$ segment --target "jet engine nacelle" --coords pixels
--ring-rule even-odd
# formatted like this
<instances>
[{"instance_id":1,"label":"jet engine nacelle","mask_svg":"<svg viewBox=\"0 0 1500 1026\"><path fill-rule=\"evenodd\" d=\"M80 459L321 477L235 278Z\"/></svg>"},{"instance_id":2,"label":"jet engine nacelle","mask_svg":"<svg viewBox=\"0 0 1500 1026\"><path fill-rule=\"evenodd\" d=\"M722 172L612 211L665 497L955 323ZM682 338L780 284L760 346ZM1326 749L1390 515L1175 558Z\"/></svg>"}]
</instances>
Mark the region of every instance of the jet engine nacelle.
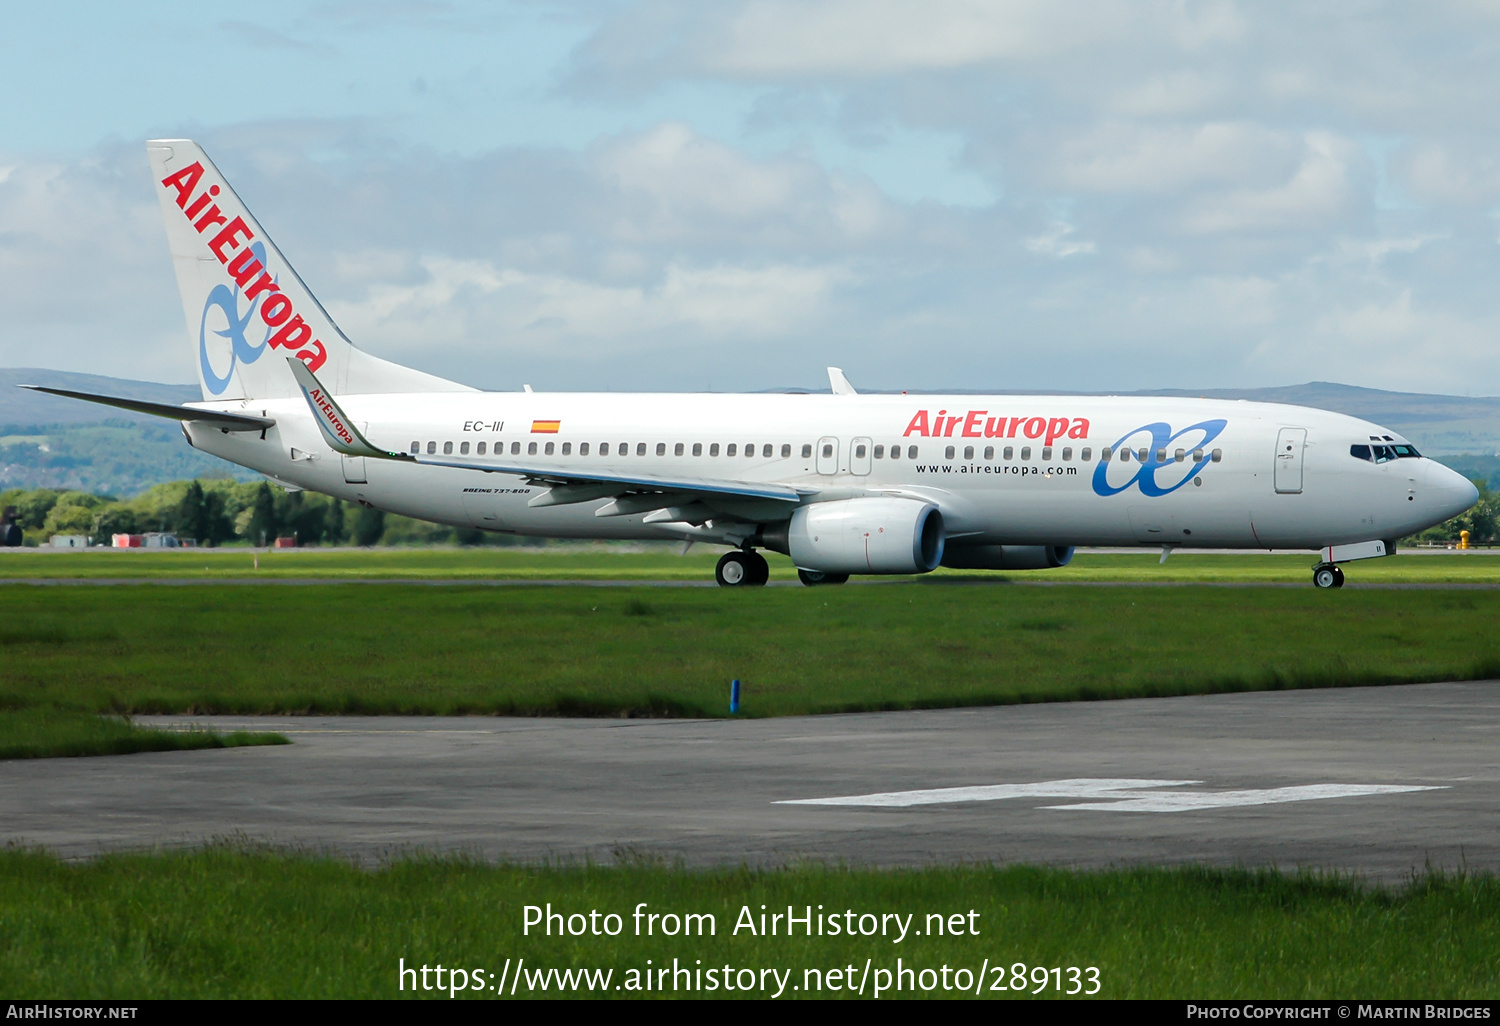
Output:
<instances>
[{"instance_id":1,"label":"jet engine nacelle","mask_svg":"<svg viewBox=\"0 0 1500 1026\"><path fill-rule=\"evenodd\" d=\"M787 526L787 551L797 568L832 574L903 574L924 573L934 570L943 559L945 532L941 511L933 504L906 498L867 497L817 503L797 509Z\"/></svg>"},{"instance_id":2,"label":"jet engine nacelle","mask_svg":"<svg viewBox=\"0 0 1500 1026\"><path fill-rule=\"evenodd\" d=\"M1023 546L991 545L956 545L946 548L941 562L943 566L955 569L1019 570L1053 569L1065 566L1071 561L1074 550L1072 546Z\"/></svg>"}]
</instances>

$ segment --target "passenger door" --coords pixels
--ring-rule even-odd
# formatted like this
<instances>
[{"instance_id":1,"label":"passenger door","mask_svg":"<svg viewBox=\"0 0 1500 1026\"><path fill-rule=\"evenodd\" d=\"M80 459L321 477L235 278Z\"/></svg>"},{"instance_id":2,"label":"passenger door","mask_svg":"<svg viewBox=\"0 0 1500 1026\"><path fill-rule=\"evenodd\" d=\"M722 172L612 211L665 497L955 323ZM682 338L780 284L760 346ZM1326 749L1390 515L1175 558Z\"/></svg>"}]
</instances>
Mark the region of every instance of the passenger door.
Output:
<instances>
[{"instance_id":1,"label":"passenger door","mask_svg":"<svg viewBox=\"0 0 1500 1026\"><path fill-rule=\"evenodd\" d=\"M1286 427L1279 430L1275 458L1274 483L1276 494L1293 494L1302 492L1303 483L1303 454L1306 441L1307 429Z\"/></svg>"},{"instance_id":2,"label":"passenger door","mask_svg":"<svg viewBox=\"0 0 1500 1026\"><path fill-rule=\"evenodd\" d=\"M853 474L862 476L867 475L871 472L872 465L871 448L871 439L867 437L856 437L851 442L851 462L850 469Z\"/></svg>"},{"instance_id":3,"label":"passenger door","mask_svg":"<svg viewBox=\"0 0 1500 1026\"><path fill-rule=\"evenodd\" d=\"M816 464L818 474L831 475L837 474L839 469L839 440L834 437L823 437L817 442Z\"/></svg>"}]
</instances>

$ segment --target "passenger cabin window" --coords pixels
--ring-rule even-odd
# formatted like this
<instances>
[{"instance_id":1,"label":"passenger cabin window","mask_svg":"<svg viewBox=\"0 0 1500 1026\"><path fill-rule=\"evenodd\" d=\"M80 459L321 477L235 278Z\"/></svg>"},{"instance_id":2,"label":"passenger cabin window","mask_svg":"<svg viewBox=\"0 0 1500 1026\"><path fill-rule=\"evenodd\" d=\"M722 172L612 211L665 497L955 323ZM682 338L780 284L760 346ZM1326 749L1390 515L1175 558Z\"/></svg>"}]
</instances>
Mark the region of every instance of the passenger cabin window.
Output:
<instances>
[{"instance_id":1,"label":"passenger cabin window","mask_svg":"<svg viewBox=\"0 0 1500 1026\"><path fill-rule=\"evenodd\" d=\"M572 443L568 442L563 442L561 449L561 454L565 456L570 455L572 450Z\"/></svg>"},{"instance_id":2,"label":"passenger cabin window","mask_svg":"<svg viewBox=\"0 0 1500 1026\"><path fill-rule=\"evenodd\" d=\"M410 453L413 454L420 454L420 443L416 441L411 442Z\"/></svg>"},{"instance_id":3,"label":"passenger cabin window","mask_svg":"<svg viewBox=\"0 0 1500 1026\"><path fill-rule=\"evenodd\" d=\"M460 443L460 455L466 455L469 453L470 445L467 441Z\"/></svg>"},{"instance_id":4,"label":"passenger cabin window","mask_svg":"<svg viewBox=\"0 0 1500 1026\"><path fill-rule=\"evenodd\" d=\"M544 454L550 456L554 454L554 443L549 441L545 443L544 450Z\"/></svg>"},{"instance_id":5,"label":"passenger cabin window","mask_svg":"<svg viewBox=\"0 0 1500 1026\"><path fill-rule=\"evenodd\" d=\"M832 444L825 443L822 448L822 454L823 458L831 458L833 455L833 448Z\"/></svg>"},{"instance_id":6,"label":"passenger cabin window","mask_svg":"<svg viewBox=\"0 0 1500 1026\"><path fill-rule=\"evenodd\" d=\"M674 455L679 457L684 455L685 449L684 443L679 442L674 445Z\"/></svg>"},{"instance_id":7,"label":"passenger cabin window","mask_svg":"<svg viewBox=\"0 0 1500 1026\"><path fill-rule=\"evenodd\" d=\"M1086 462L1090 462L1092 458L1092 451L1090 447L1085 447L1081 450L1080 457L1081 461Z\"/></svg>"},{"instance_id":8,"label":"passenger cabin window","mask_svg":"<svg viewBox=\"0 0 1500 1026\"><path fill-rule=\"evenodd\" d=\"M1012 461L1014 458L1014 447L1010 446L1005 446L1002 455L1004 461Z\"/></svg>"},{"instance_id":9,"label":"passenger cabin window","mask_svg":"<svg viewBox=\"0 0 1500 1026\"><path fill-rule=\"evenodd\" d=\"M918 455L918 447L914 445L907 447L907 459L916 459Z\"/></svg>"},{"instance_id":10,"label":"passenger cabin window","mask_svg":"<svg viewBox=\"0 0 1500 1026\"><path fill-rule=\"evenodd\" d=\"M590 452L590 443L584 442L579 444L579 456L588 456Z\"/></svg>"},{"instance_id":11,"label":"passenger cabin window","mask_svg":"<svg viewBox=\"0 0 1500 1026\"><path fill-rule=\"evenodd\" d=\"M701 443L694 443L692 447L692 455L695 457L701 457L703 452L703 447Z\"/></svg>"},{"instance_id":12,"label":"passenger cabin window","mask_svg":"<svg viewBox=\"0 0 1500 1026\"><path fill-rule=\"evenodd\" d=\"M804 460L812 457L812 444L804 444L801 451L801 455Z\"/></svg>"},{"instance_id":13,"label":"passenger cabin window","mask_svg":"<svg viewBox=\"0 0 1500 1026\"><path fill-rule=\"evenodd\" d=\"M763 445L762 458L771 458L773 455L773 445L769 444Z\"/></svg>"},{"instance_id":14,"label":"passenger cabin window","mask_svg":"<svg viewBox=\"0 0 1500 1026\"><path fill-rule=\"evenodd\" d=\"M511 446L511 455L519 455L521 443L518 441L514 441Z\"/></svg>"},{"instance_id":15,"label":"passenger cabin window","mask_svg":"<svg viewBox=\"0 0 1500 1026\"><path fill-rule=\"evenodd\" d=\"M647 444L643 442L637 443L636 454L638 456L646 456Z\"/></svg>"},{"instance_id":16,"label":"passenger cabin window","mask_svg":"<svg viewBox=\"0 0 1500 1026\"><path fill-rule=\"evenodd\" d=\"M1144 446L1136 451L1135 455L1137 460L1142 463L1147 463L1148 451Z\"/></svg>"},{"instance_id":17,"label":"passenger cabin window","mask_svg":"<svg viewBox=\"0 0 1500 1026\"><path fill-rule=\"evenodd\" d=\"M1106 462L1110 461L1113 451L1111 447L1107 446L1101 449L1099 457L1101 462Z\"/></svg>"},{"instance_id":18,"label":"passenger cabin window","mask_svg":"<svg viewBox=\"0 0 1500 1026\"><path fill-rule=\"evenodd\" d=\"M434 455L436 452L436 443L433 441L428 441L426 450L428 455Z\"/></svg>"},{"instance_id":19,"label":"passenger cabin window","mask_svg":"<svg viewBox=\"0 0 1500 1026\"><path fill-rule=\"evenodd\" d=\"M1023 446L1020 451L1021 460L1026 461L1030 461L1032 452L1031 447L1027 446Z\"/></svg>"},{"instance_id":20,"label":"passenger cabin window","mask_svg":"<svg viewBox=\"0 0 1500 1026\"><path fill-rule=\"evenodd\" d=\"M485 455L487 450L487 442L482 441L477 444L476 451L478 455Z\"/></svg>"},{"instance_id":21,"label":"passenger cabin window","mask_svg":"<svg viewBox=\"0 0 1500 1026\"><path fill-rule=\"evenodd\" d=\"M1064 447L1061 453L1061 457L1064 462L1071 461L1073 451L1071 447Z\"/></svg>"},{"instance_id":22,"label":"passenger cabin window","mask_svg":"<svg viewBox=\"0 0 1500 1026\"><path fill-rule=\"evenodd\" d=\"M883 445L875 445L873 448L872 455L874 459L880 459L884 458L885 447Z\"/></svg>"},{"instance_id":23,"label":"passenger cabin window","mask_svg":"<svg viewBox=\"0 0 1500 1026\"><path fill-rule=\"evenodd\" d=\"M964 450L964 460L973 460L975 451L973 446L966 446Z\"/></svg>"},{"instance_id":24,"label":"passenger cabin window","mask_svg":"<svg viewBox=\"0 0 1500 1026\"><path fill-rule=\"evenodd\" d=\"M450 440L444 443L443 452L446 455L451 455L453 452L453 444Z\"/></svg>"},{"instance_id":25,"label":"passenger cabin window","mask_svg":"<svg viewBox=\"0 0 1500 1026\"><path fill-rule=\"evenodd\" d=\"M528 455L536 455L538 450L537 443L533 441L529 443L527 451Z\"/></svg>"},{"instance_id":26,"label":"passenger cabin window","mask_svg":"<svg viewBox=\"0 0 1500 1026\"><path fill-rule=\"evenodd\" d=\"M599 456L608 456L610 452L610 443L604 442L599 444Z\"/></svg>"},{"instance_id":27,"label":"passenger cabin window","mask_svg":"<svg viewBox=\"0 0 1500 1026\"><path fill-rule=\"evenodd\" d=\"M993 446L987 446L984 450L983 458L987 461L992 461L994 458L995 450Z\"/></svg>"},{"instance_id":28,"label":"passenger cabin window","mask_svg":"<svg viewBox=\"0 0 1500 1026\"><path fill-rule=\"evenodd\" d=\"M861 459L865 457L867 450L866 444L860 444L855 447L855 457Z\"/></svg>"},{"instance_id":29,"label":"passenger cabin window","mask_svg":"<svg viewBox=\"0 0 1500 1026\"><path fill-rule=\"evenodd\" d=\"M725 453L726 457L735 457L738 452L738 447L737 443L731 443L726 446Z\"/></svg>"},{"instance_id":30,"label":"passenger cabin window","mask_svg":"<svg viewBox=\"0 0 1500 1026\"><path fill-rule=\"evenodd\" d=\"M1195 463L1200 463L1204 460L1205 454L1203 449L1197 447L1192 454L1192 458Z\"/></svg>"},{"instance_id":31,"label":"passenger cabin window","mask_svg":"<svg viewBox=\"0 0 1500 1026\"><path fill-rule=\"evenodd\" d=\"M890 448L890 459L901 459L901 447L897 445Z\"/></svg>"},{"instance_id":32,"label":"passenger cabin window","mask_svg":"<svg viewBox=\"0 0 1500 1026\"><path fill-rule=\"evenodd\" d=\"M712 443L710 446L709 453L710 457L718 457L720 454L720 447L719 443Z\"/></svg>"},{"instance_id":33,"label":"passenger cabin window","mask_svg":"<svg viewBox=\"0 0 1500 1026\"><path fill-rule=\"evenodd\" d=\"M1127 448L1121 448L1118 453L1118 457L1121 462L1129 462L1132 454L1131 450ZM1106 448L1105 453L1109 452Z\"/></svg>"},{"instance_id":34,"label":"passenger cabin window","mask_svg":"<svg viewBox=\"0 0 1500 1026\"><path fill-rule=\"evenodd\" d=\"M1156 450L1156 462L1160 464L1166 462L1166 458L1167 452L1165 448L1160 448Z\"/></svg>"},{"instance_id":35,"label":"passenger cabin window","mask_svg":"<svg viewBox=\"0 0 1500 1026\"><path fill-rule=\"evenodd\" d=\"M1042 450L1041 459L1045 461L1047 460L1051 460L1053 451L1051 446L1044 446Z\"/></svg>"},{"instance_id":36,"label":"passenger cabin window","mask_svg":"<svg viewBox=\"0 0 1500 1026\"><path fill-rule=\"evenodd\" d=\"M629 456L629 442L623 442L617 444L617 453L621 456Z\"/></svg>"},{"instance_id":37,"label":"passenger cabin window","mask_svg":"<svg viewBox=\"0 0 1500 1026\"><path fill-rule=\"evenodd\" d=\"M955 447L951 446L947 446L945 449L945 459L953 459L955 455Z\"/></svg>"},{"instance_id":38,"label":"passenger cabin window","mask_svg":"<svg viewBox=\"0 0 1500 1026\"><path fill-rule=\"evenodd\" d=\"M755 454L755 443L751 443L746 445L744 454L746 458L753 458Z\"/></svg>"},{"instance_id":39,"label":"passenger cabin window","mask_svg":"<svg viewBox=\"0 0 1500 1026\"><path fill-rule=\"evenodd\" d=\"M781 458L790 458L791 454L791 444L783 444L781 447Z\"/></svg>"},{"instance_id":40,"label":"passenger cabin window","mask_svg":"<svg viewBox=\"0 0 1500 1026\"><path fill-rule=\"evenodd\" d=\"M1216 463L1221 462L1223 454L1221 448L1216 448L1211 451L1210 456L1211 461Z\"/></svg>"}]
</instances>

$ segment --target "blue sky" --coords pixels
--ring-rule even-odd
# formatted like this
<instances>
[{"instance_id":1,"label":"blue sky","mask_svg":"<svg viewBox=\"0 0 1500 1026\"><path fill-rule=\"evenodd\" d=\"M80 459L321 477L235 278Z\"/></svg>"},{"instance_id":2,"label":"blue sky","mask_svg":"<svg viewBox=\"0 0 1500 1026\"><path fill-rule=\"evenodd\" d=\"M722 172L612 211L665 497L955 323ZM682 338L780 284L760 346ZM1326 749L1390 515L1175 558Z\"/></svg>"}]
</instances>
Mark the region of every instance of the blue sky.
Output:
<instances>
[{"instance_id":1,"label":"blue sky","mask_svg":"<svg viewBox=\"0 0 1500 1026\"><path fill-rule=\"evenodd\" d=\"M866 387L1120 388L1257 386L1320 379L1395 389L1490 394L1499 391L1500 266L1499 9L1480 3L1302 5L1273 3L788 0L533 2L8 5L0 18L0 363L184 381L193 367L141 143L150 136L198 138L351 337L374 353L489 388L724 390L819 384L829 362Z\"/></svg>"}]
</instances>

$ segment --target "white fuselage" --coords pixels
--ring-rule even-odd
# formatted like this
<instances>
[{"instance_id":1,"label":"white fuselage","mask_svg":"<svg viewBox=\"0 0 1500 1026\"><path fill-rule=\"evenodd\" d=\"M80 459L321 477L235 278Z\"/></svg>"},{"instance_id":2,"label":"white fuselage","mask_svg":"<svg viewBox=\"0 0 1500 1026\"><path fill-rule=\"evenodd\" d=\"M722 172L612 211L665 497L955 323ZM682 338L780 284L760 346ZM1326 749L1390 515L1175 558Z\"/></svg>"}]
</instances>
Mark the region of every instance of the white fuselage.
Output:
<instances>
[{"instance_id":1,"label":"white fuselage","mask_svg":"<svg viewBox=\"0 0 1500 1026\"><path fill-rule=\"evenodd\" d=\"M1155 545L1310 548L1404 536L1445 520L1471 506L1477 493L1468 480L1427 458L1398 458L1379 463L1351 455L1351 446L1407 444L1393 432L1351 417L1302 407L1230 401L1138 397L511 393L470 392L339 396L344 411L376 446L457 461L564 464L586 471L770 483L801 488L808 503L877 494L920 498L939 506L949 539L1009 545ZM301 397L193 404L275 418L267 432L224 432L200 423L185 426L194 446L287 483L424 520L522 535L628 539L685 537L681 525L642 522L645 515L595 516L605 499L561 505L530 505L546 488L518 474L343 457L328 448ZM751 501L728 513L743 523L787 517L786 507Z\"/></svg>"}]
</instances>

